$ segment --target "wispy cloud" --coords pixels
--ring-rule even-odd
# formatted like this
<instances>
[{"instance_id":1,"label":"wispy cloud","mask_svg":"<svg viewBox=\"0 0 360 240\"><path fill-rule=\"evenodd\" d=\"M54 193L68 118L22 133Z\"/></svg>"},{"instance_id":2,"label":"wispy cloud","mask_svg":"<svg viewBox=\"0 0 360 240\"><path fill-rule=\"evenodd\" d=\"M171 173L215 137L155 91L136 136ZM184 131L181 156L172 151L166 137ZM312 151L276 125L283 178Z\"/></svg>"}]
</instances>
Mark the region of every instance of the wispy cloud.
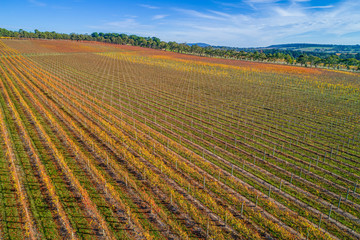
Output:
<instances>
[{"instance_id":1,"label":"wispy cloud","mask_svg":"<svg viewBox=\"0 0 360 240\"><path fill-rule=\"evenodd\" d=\"M42 7L44 7L48 4L35 0L29 0L27 1L37 6Z\"/></svg>"},{"instance_id":2,"label":"wispy cloud","mask_svg":"<svg viewBox=\"0 0 360 240\"><path fill-rule=\"evenodd\" d=\"M214 15L209 14L200 12L195 10L185 9L178 8L174 8L174 10L186 15L197 18L201 18L215 20L225 20L225 18Z\"/></svg>"},{"instance_id":3,"label":"wispy cloud","mask_svg":"<svg viewBox=\"0 0 360 240\"><path fill-rule=\"evenodd\" d=\"M315 6L305 7L305 9L321 9L332 8L335 6L333 5L327 5L323 6Z\"/></svg>"},{"instance_id":4,"label":"wispy cloud","mask_svg":"<svg viewBox=\"0 0 360 240\"><path fill-rule=\"evenodd\" d=\"M290 8L286 9L284 8L276 7L274 8L275 12L279 14L279 16L284 17L304 17L306 15L301 9L295 8Z\"/></svg>"},{"instance_id":5,"label":"wispy cloud","mask_svg":"<svg viewBox=\"0 0 360 240\"><path fill-rule=\"evenodd\" d=\"M156 15L151 18L154 20L159 20L164 18L168 16L169 15Z\"/></svg>"},{"instance_id":6,"label":"wispy cloud","mask_svg":"<svg viewBox=\"0 0 360 240\"><path fill-rule=\"evenodd\" d=\"M144 8L153 9L159 9L161 8L156 6L145 4L140 4L138 5Z\"/></svg>"},{"instance_id":7,"label":"wispy cloud","mask_svg":"<svg viewBox=\"0 0 360 240\"><path fill-rule=\"evenodd\" d=\"M360 8L360 2L347 0L339 3L325 6L310 6L308 0L293 0L288 2L273 0L247 0L247 4L252 4L258 10L255 12L241 14L236 11L202 10L178 9L175 10L185 15L180 20L173 20L173 24L177 24L177 30L170 29L167 34L167 38L180 39L189 42L193 41L200 42L205 42L220 45L243 46L263 46L277 43L294 42L341 43L346 44L341 39L351 39L347 36L357 35L360 39L360 14L357 13ZM266 4L266 8L261 7L262 4ZM224 4L218 2L219 6Z\"/></svg>"},{"instance_id":8,"label":"wispy cloud","mask_svg":"<svg viewBox=\"0 0 360 240\"><path fill-rule=\"evenodd\" d=\"M232 15L223 12L211 10L208 10L208 12L215 14L220 16L228 18L233 16L230 16Z\"/></svg>"},{"instance_id":9,"label":"wispy cloud","mask_svg":"<svg viewBox=\"0 0 360 240\"><path fill-rule=\"evenodd\" d=\"M333 1L323 6L318 6L307 0L246 0L240 1L215 0L214 5L202 9L198 7L190 8L162 7L155 15L152 9L158 9L158 7L147 5L141 6L148 9L148 13L137 17L117 16L121 20L108 21L103 24L91 27L99 31L107 31L122 32L147 36L156 36L166 41L189 42L204 42L215 45L224 45L242 47L249 47L264 46L281 43L296 42L353 44L359 43L360 35L360 15L358 11L360 7L360 2L348 0ZM149 19L154 21L149 24ZM159 21L164 18L167 21Z\"/></svg>"},{"instance_id":10,"label":"wispy cloud","mask_svg":"<svg viewBox=\"0 0 360 240\"><path fill-rule=\"evenodd\" d=\"M271 3L275 3L281 1L279 0L245 0L244 2L248 3L249 4L258 4Z\"/></svg>"}]
</instances>

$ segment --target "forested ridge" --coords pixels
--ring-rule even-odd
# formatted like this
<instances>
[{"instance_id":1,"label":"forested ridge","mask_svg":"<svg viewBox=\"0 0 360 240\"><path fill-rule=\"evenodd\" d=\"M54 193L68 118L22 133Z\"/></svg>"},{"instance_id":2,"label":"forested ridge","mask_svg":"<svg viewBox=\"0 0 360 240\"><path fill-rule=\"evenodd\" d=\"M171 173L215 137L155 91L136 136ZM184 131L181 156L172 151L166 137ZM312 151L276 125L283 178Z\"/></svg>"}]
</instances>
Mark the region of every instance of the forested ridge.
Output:
<instances>
[{"instance_id":1,"label":"forested ridge","mask_svg":"<svg viewBox=\"0 0 360 240\"><path fill-rule=\"evenodd\" d=\"M174 41L167 42L163 41L156 37L143 37L135 35L131 35L115 33L101 33L95 32L91 34L84 34L70 33L70 34L45 31L34 30L34 32L29 32L22 29L15 31L0 28L0 37L23 38L58 39L85 41L94 41L145 47L149 48L166 50L175 52L214 57L227 58L252 61L271 62L293 65L298 65L308 67L322 67L343 70L360 71L360 53L355 54L343 53L328 53L308 52L296 50L284 49L270 49L240 48L220 47L210 46L202 47L195 44L178 43ZM292 44L283 44L286 46Z\"/></svg>"}]
</instances>

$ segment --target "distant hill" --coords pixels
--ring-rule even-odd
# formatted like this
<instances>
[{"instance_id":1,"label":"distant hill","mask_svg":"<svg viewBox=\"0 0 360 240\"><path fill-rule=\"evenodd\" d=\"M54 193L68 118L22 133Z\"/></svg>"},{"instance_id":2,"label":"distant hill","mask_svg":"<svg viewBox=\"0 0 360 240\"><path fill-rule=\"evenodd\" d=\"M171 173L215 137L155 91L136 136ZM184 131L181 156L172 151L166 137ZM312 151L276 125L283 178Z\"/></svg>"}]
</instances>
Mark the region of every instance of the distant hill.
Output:
<instances>
[{"instance_id":1,"label":"distant hill","mask_svg":"<svg viewBox=\"0 0 360 240\"><path fill-rule=\"evenodd\" d=\"M235 47L219 46L212 46L213 48L239 51L252 52L258 51L271 52L277 51L284 52L292 52L292 53L296 52L298 53L305 52L313 54L334 54L338 53L345 54L355 54L360 53L360 45L346 45L324 44L320 44L298 43L291 43L289 44L283 44L271 45L266 47L244 48Z\"/></svg>"},{"instance_id":2,"label":"distant hill","mask_svg":"<svg viewBox=\"0 0 360 240\"><path fill-rule=\"evenodd\" d=\"M212 46L206 43L185 43L189 46L191 46L196 45L200 47L208 47Z\"/></svg>"},{"instance_id":3,"label":"distant hill","mask_svg":"<svg viewBox=\"0 0 360 240\"><path fill-rule=\"evenodd\" d=\"M307 52L328 53L342 53L353 54L360 53L360 45L345 45L323 44L318 44L298 43L293 43L289 44L284 44L272 45L265 48L263 49L272 49L287 50L298 51Z\"/></svg>"}]
</instances>

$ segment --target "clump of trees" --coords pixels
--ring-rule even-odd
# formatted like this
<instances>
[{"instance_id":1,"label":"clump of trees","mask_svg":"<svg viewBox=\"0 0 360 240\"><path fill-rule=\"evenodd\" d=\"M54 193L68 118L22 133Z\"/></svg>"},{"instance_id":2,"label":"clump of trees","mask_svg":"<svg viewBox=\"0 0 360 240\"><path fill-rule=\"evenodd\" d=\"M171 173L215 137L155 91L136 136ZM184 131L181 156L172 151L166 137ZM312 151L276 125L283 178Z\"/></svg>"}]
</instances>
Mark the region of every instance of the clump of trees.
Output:
<instances>
[{"instance_id":1,"label":"clump of trees","mask_svg":"<svg viewBox=\"0 0 360 240\"><path fill-rule=\"evenodd\" d=\"M231 48L221 48L209 46L205 47L201 47L197 45L192 45L190 46L185 43L178 43L173 41L165 42L156 37L143 37L135 35L130 35L124 34L95 32L91 34L80 34L72 33L68 34L54 32L56 31L48 32L49 31L42 32L36 29L34 32L29 32L22 29L15 31L0 28L0 37L23 38L56 39L61 39L83 41L94 41L119 44L145 47L149 48L167 50L182 53L193 54L201 56L205 56L227 58L246 60L252 61L273 62L291 64L295 64L307 67L326 67L336 69L344 69L356 71L360 71L360 53L354 54L349 54L318 56L310 54L302 53L298 51L287 51L277 50L265 51L259 50L255 51L249 49L249 51L243 50L239 51Z\"/></svg>"}]
</instances>

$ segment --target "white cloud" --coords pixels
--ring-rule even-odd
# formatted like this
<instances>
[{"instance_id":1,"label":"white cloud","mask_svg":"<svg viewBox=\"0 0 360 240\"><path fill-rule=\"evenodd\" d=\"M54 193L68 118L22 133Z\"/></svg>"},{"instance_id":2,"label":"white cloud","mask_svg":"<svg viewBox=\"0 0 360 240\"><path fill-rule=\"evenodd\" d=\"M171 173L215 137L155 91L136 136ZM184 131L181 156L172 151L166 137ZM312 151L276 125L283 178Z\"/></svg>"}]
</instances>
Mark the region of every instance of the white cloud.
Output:
<instances>
[{"instance_id":1,"label":"white cloud","mask_svg":"<svg viewBox=\"0 0 360 240\"><path fill-rule=\"evenodd\" d=\"M198 18L201 18L215 20L225 20L227 19L216 16L200 12L199 11L186 9L174 8L174 10L175 10L186 15Z\"/></svg>"},{"instance_id":2,"label":"white cloud","mask_svg":"<svg viewBox=\"0 0 360 240\"><path fill-rule=\"evenodd\" d=\"M158 9L161 8L156 6L144 4L139 4L139 6L150 9Z\"/></svg>"},{"instance_id":3,"label":"white cloud","mask_svg":"<svg viewBox=\"0 0 360 240\"><path fill-rule=\"evenodd\" d=\"M168 16L169 15L156 15L152 17L153 20L157 20L162 19Z\"/></svg>"},{"instance_id":4,"label":"white cloud","mask_svg":"<svg viewBox=\"0 0 360 240\"><path fill-rule=\"evenodd\" d=\"M249 4L260 4L271 3L275 3L281 1L279 0L245 0L247 1L243 1Z\"/></svg>"},{"instance_id":5,"label":"white cloud","mask_svg":"<svg viewBox=\"0 0 360 240\"><path fill-rule=\"evenodd\" d=\"M209 10L209 12L210 12L217 15L224 17L228 17L226 18L233 17L231 15L226 13L212 10Z\"/></svg>"},{"instance_id":6,"label":"white cloud","mask_svg":"<svg viewBox=\"0 0 360 240\"><path fill-rule=\"evenodd\" d=\"M303 0L290 0L286 2L274 0L247 0L246 4L242 2L233 2L238 8L228 6L218 2L218 8L200 10L177 8L167 8L166 12L155 15L150 13L144 16L135 18L127 17L118 21L109 21L101 25L91 27L95 29L105 31L122 32L144 36L156 36L166 41L189 42L203 42L215 45L224 45L240 47L249 47L266 46L279 43L300 42L350 44L358 44L360 37L360 15L358 11L360 7L360 2L347 0L335 4L324 6L314 6ZM165 18L167 21L155 21L148 23L149 19L158 20ZM240 5L245 6L246 10L241 9ZM248 4L253 4L254 8Z\"/></svg>"},{"instance_id":7,"label":"white cloud","mask_svg":"<svg viewBox=\"0 0 360 240\"><path fill-rule=\"evenodd\" d=\"M297 42L334 43L351 44L355 44L359 42L354 36L351 43L349 34L357 35L360 40L360 15L357 10L360 9L360 2L356 1L344 1L335 5L309 7L308 2L303 0L290 1L285 4L274 0L247 0L249 4L261 5L261 3L266 3L266 8L259 8L258 11L239 14L234 11L225 12L227 11L210 10L198 11L186 9L177 9L177 11L183 13L184 17L180 20L174 20L172 24L177 24L177 30L170 29L166 36L172 40L191 42L204 42L219 45L226 45L243 47L258 46L264 46L278 43ZM346 42L341 42L343 38Z\"/></svg>"},{"instance_id":8,"label":"white cloud","mask_svg":"<svg viewBox=\"0 0 360 240\"><path fill-rule=\"evenodd\" d=\"M333 5L327 5L323 6L316 6L306 7L303 9L321 9L332 8L335 6Z\"/></svg>"},{"instance_id":9,"label":"white cloud","mask_svg":"<svg viewBox=\"0 0 360 240\"><path fill-rule=\"evenodd\" d=\"M276 7L274 8L275 12L276 12L282 17L303 17L305 16L305 12L304 14L300 9L286 9L278 7Z\"/></svg>"}]
</instances>

